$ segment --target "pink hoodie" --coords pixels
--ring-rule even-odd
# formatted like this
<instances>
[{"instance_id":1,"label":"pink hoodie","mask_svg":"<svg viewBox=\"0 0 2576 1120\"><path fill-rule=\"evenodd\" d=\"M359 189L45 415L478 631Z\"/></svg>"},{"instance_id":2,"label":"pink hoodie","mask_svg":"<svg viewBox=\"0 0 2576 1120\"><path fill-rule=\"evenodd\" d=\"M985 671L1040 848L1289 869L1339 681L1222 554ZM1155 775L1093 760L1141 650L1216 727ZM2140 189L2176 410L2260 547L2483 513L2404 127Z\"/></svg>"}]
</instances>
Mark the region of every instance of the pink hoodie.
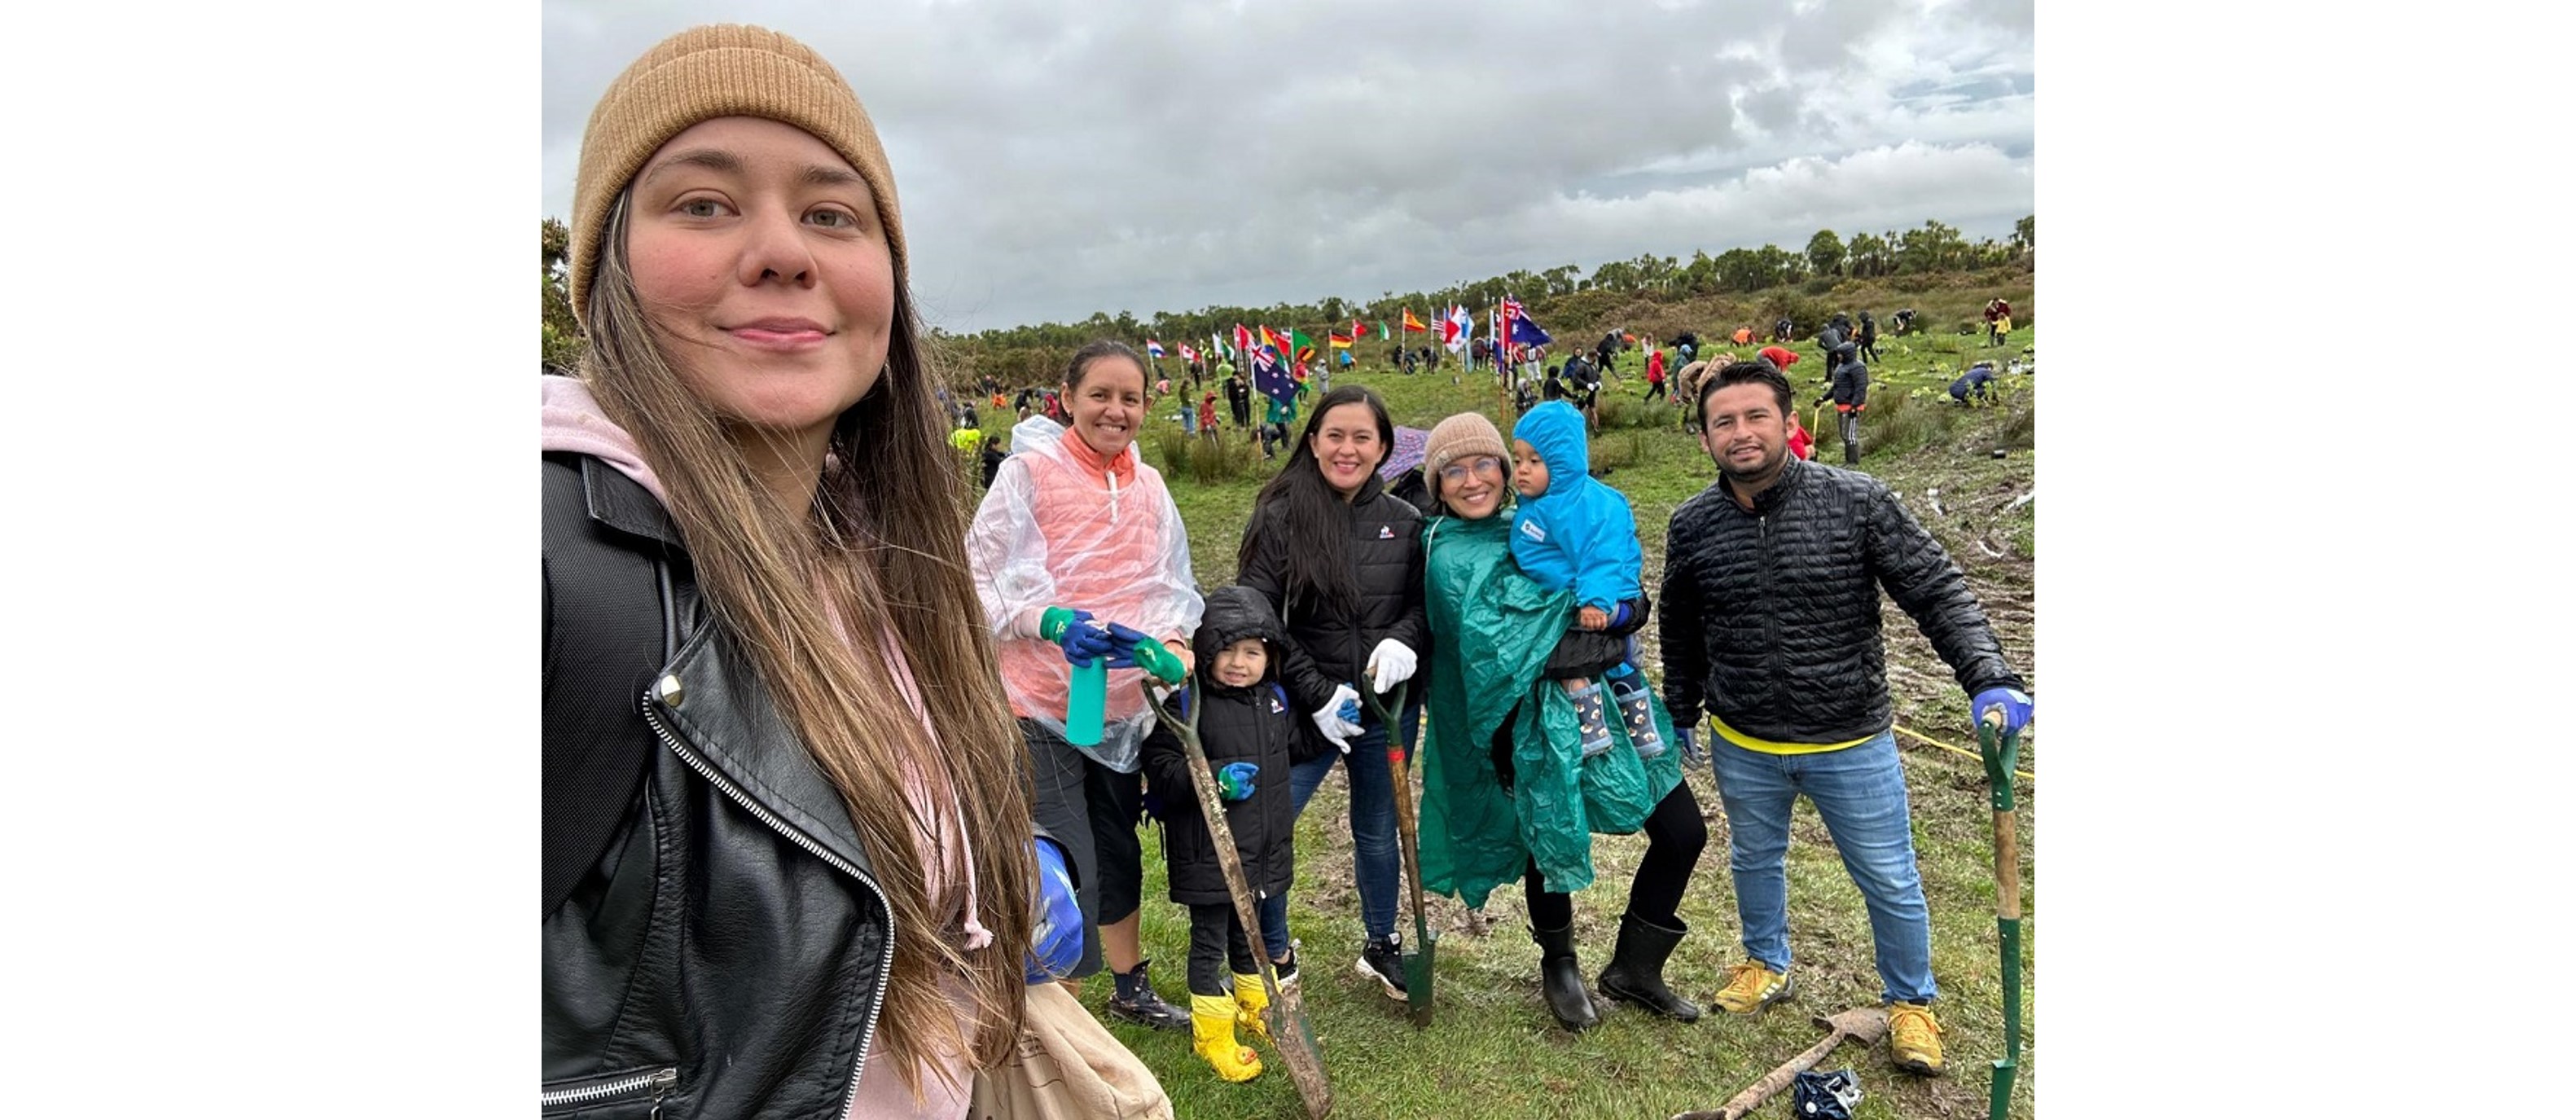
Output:
<instances>
[{"instance_id":1,"label":"pink hoodie","mask_svg":"<svg viewBox=\"0 0 2576 1120\"><path fill-rule=\"evenodd\" d=\"M669 497L630 435L605 416L582 381L549 375L542 380L541 445L543 451L569 451L594 456L638 483L667 506ZM917 832L917 842L942 854L927 870L925 887L932 899L944 898L960 868L964 875L962 930L967 950L989 946L992 934L976 918L977 897L972 865L963 849L961 817L952 788L943 807L924 775L907 767L906 789L917 810L916 819L929 822L926 830ZM896 1072L883 1062L872 1062L863 1072L850 1115L862 1117L917 1117L956 1120L966 1115L973 1068L964 1055L947 1055L944 1072L957 1083L953 1091L940 1080L940 1069L925 1066L920 1077L926 1099L916 1103ZM889 632L880 632L883 651L894 668L897 688L934 742L937 733L928 719L906 657ZM964 986L952 981L942 985L958 1006L961 1029L968 1009Z\"/></svg>"}]
</instances>

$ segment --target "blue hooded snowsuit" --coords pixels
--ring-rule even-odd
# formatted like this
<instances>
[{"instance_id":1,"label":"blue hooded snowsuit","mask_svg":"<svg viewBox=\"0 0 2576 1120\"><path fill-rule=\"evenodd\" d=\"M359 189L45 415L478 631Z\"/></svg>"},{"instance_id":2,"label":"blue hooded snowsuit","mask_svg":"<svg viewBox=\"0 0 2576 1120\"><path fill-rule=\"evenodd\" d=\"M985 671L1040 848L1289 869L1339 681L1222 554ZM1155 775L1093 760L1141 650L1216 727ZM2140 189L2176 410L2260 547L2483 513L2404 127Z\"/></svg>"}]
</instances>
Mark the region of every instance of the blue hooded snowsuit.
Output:
<instances>
[{"instance_id":1,"label":"blue hooded snowsuit","mask_svg":"<svg viewBox=\"0 0 2576 1120\"><path fill-rule=\"evenodd\" d=\"M1549 590L1573 589L1577 604L1612 612L1620 602L1637 598L1641 590L1642 552L1632 508L1622 493L1589 476L1586 426L1582 414L1565 401L1551 401L1527 412L1513 429L1514 439L1530 443L1547 466L1551 480L1539 497L1522 499L1511 537L1512 556L1523 573Z\"/></svg>"}]
</instances>

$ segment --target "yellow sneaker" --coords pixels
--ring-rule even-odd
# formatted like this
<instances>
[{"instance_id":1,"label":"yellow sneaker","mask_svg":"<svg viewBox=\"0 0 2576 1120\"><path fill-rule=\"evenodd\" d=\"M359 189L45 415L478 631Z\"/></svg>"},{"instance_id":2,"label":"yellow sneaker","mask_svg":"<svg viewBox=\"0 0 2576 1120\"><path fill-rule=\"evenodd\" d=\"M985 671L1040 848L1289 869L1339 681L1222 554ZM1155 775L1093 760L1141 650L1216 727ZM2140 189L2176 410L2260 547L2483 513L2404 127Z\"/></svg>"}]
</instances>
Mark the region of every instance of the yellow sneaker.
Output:
<instances>
[{"instance_id":1,"label":"yellow sneaker","mask_svg":"<svg viewBox=\"0 0 2576 1120\"><path fill-rule=\"evenodd\" d=\"M1260 1074L1263 1067L1256 1051L1237 1043L1234 1033L1237 1009L1234 1000L1224 995L1203 995L1192 993L1191 1020L1194 1038L1193 1050L1213 1067L1219 1077L1228 1082L1248 1081Z\"/></svg>"},{"instance_id":2,"label":"yellow sneaker","mask_svg":"<svg viewBox=\"0 0 2576 1120\"><path fill-rule=\"evenodd\" d=\"M1894 1065L1899 1069L1927 1076L1939 1076L1945 1069L1940 1039L1941 1028L1928 1005L1900 1002L1890 1004L1890 1047Z\"/></svg>"},{"instance_id":3,"label":"yellow sneaker","mask_svg":"<svg viewBox=\"0 0 2576 1120\"><path fill-rule=\"evenodd\" d=\"M1269 1006L1266 990L1260 977L1254 974L1233 974L1233 998L1237 1006L1236 1026L1259 1041L1268 1042L1271 1038L1263 1013Z\"/></svg>"},{"instance_id":4,"label":"yellow sneaker","mask_svg":"<svg viewBox=\"0 0 2576 1120\"><path fill-rule=\"evenodd\" d=\"M1783 973L1773 972L1758 962L1748 960L1730 967L1728 983L1714 995L1712 1003L1728 1011L1739 1014L1754 1014L1794 994L1794 983Z\"/></svg>"}]
</instances>

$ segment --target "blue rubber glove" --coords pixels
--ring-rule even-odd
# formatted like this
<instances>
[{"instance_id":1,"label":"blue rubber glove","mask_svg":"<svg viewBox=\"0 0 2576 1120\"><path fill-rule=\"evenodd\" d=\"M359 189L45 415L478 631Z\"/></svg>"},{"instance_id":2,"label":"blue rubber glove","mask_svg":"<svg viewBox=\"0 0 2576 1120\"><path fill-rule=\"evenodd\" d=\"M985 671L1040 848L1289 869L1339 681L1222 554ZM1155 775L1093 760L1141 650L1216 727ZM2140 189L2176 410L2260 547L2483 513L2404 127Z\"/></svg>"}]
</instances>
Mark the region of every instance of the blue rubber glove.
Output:
<instances>
[{"instance_id":1,"label":"blue rubber glove","mask_svg":"<svg viewBox=\"0 0 2576 1120\"><path fill-rule=\"evenodd\" d=\"M1059 644L1068 663L1088 667L1094 659L1113 652L1115 642L1109 633L1091 622L1092 615L1087 610L1073 610L1073 623L1064 628Z\"/></svg>"},{"instance_id":2,"label":"blue rubber glove","mask_svg":"<svg viewBox=\"0 0 2576 1120\"><path fill-rule=\"evenodd\" d=\"M1633 617L1633 609L1630 603L1624 600L1617 603L1612 611L1608 629L1617 629L1626 625L1629 619Z\"/></svg>"},{"instance_id":3,"label":"blue rubber glove","mask_svg":"<svg viewBox=\"0 0 2576 1120\"><path fill-rule=\"evenodd\" d=\"M1034 839L1041 889L1031 947L1024 970L1025 983L1036 984L1064 978L1080 963L1084 940L1084 924L1063 847L1052 839L1040 837Z\"/></svg>"},{"instance_id":4,"label":"blue rubber glove","mask_svg":"<svg viewBox=\"0 0 2576 1120\"><path fill-rule=\"evenodd\" d=\"M1710 760L1703 746L1699 743L1693 727L1677 727L1675 730L1683 760L1690 765L1704 765Z\"/></svg>"},{"instance_id":5,"label":"blue rubber glove","mask_svg":"<svg viewBox=\"0 0 2576 1120\"><path fill-rule=\"evenodd\" d=\"M2030 695L2007 687L1986 689L1975 696L1971 705L1972 720L1982 720L1983 715L1989 708L1999 708L2003 711L2005 733L2014 733L2023 729L2032 717L2033 699Z\"/></svg>"},{"instance_id":6,"label":"blue rubber glove","mask_svg":"<svg viewBox=\"0 0 2576 1120\"><path fill-rule=\"evenodd\" d=\"M1245 801L1253 795L1259 770L1258 764L1238 761L1219 768L1216 775L1220 795L1223 800L1234 802Z\"/></svg>"}]
</instances>

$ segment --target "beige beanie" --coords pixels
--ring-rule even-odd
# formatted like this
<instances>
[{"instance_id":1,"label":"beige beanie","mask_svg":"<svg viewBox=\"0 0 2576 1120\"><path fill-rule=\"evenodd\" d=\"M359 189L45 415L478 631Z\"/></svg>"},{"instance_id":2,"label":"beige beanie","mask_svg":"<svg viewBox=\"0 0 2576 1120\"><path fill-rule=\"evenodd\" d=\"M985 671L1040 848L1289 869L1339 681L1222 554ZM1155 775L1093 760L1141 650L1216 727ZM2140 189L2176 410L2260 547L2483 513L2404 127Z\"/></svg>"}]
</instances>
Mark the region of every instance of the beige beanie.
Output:
<instances>
[{"instance_id":1,"label":"beige beanie","mask_svg":"<svg viewBox=\"0 0 2576 1120\"><path fill-rule=\"evenodd\" d=\"M1440 470L1455 460L1472 455L1485 454L1508 460L1509 454L1497 427L1481 413L1467 412L1453 415L1439 422L1431 431L1426 441L1423 466L1426 489L1435 499L1438 495Z\"/></svg>"},{"instance_id":2,"label":"beige beanie","mask_svg":"<svg viewBox=\"0 0 2576 1120\"><path fill-rule=\"evenodd\" d=\"M887 235L898 285L906 279L905 251L894 184L878 134L847 82L818 53L784 34L748 25L704 25L677 33L648 50L611 84L589 119L579 160L571 232L571 299L577 319L586 316L588 294L611 205L662 143L699 122L726 116L760 117L796 126L828 144L857 170L870 188Z\"/></svg>"}]
</instances>

